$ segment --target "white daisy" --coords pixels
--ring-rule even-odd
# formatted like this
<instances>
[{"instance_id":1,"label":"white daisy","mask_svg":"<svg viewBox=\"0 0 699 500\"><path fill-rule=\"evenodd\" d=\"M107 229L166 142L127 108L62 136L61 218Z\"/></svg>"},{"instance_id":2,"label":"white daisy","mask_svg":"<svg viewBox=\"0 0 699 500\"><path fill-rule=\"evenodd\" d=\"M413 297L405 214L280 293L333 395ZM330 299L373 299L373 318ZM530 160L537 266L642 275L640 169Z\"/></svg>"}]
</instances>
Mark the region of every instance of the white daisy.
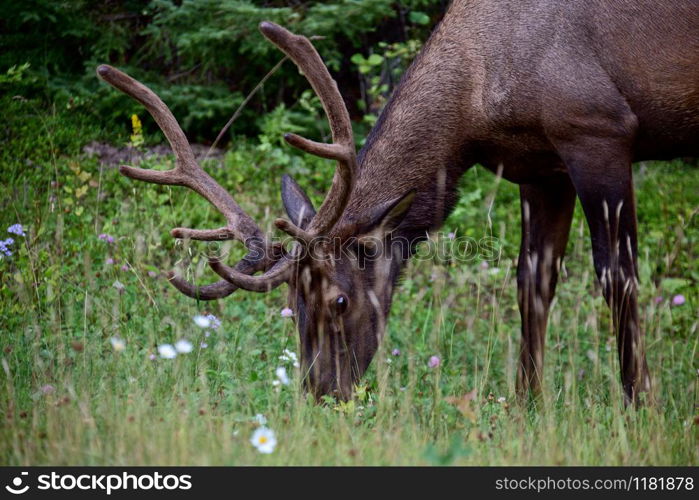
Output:
<instances>
[{"instance_id":1,"label":"white daisy","mask_svg":"<svg viewBox=\"0 0 699 500\"><path fill-rule=\"evenodd\" d=\"M174 359L177 355L177 351L172 345L168 344L165 344L158 346L158 352L161 357L165 359Z\"/></svg>"},{"instance_id":2,"label":"white daisy","mask_svg":"<svg viewBox=\"0 0 699 500\"><path fill-rule=\"evenodd\" d=\"M269 454L273 452L277 442L274 432L272 430L265 427L259 427L254 432L251 438L250 442L260 453Z\"/></svg>"},{"instance_id":3,"label":"white daisy","mask_svg":"<svg viewBox=\"0 0 699 500\"><path fill-rule=\"evenodd\" d=\"M125 350L126 344L124 340L118 337L111 337L110 342L115 352L121 352Z\"/></svg>"},{"instance_id":4,"label":"white daisy","mask_svg":"<svg viewBox=\"0 0 699 500\"><path fill-rule=\"evenodd\" d=\"M184 354L189 353L193 350L193 346L192 343L184 339L180 339L175 343L174 347L177 352L180 353Z\"/></svg>"},{"instance_id":5,"label":"white daisy","mask_svg":"<svg viewBox=\"0 0 699 500\"><path fill-rule=\"evenodd\" d=\"M196 325L203 329L211 327L211 319L207 316L199 315L197 315L193 317L193 321L194 321Z\"/></svg>"}]
</instances>

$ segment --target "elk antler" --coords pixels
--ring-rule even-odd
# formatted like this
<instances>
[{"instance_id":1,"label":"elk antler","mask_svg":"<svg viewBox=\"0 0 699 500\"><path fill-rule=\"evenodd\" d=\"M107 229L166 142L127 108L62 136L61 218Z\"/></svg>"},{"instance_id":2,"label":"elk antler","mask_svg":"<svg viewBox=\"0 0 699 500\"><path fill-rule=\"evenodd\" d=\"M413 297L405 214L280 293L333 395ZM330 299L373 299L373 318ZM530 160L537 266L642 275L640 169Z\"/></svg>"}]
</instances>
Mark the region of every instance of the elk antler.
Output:
<instances>
[{"instance_id":1,"label":"elk antler","mask_svg":"<svg viewBox=\"0 0 699 500\"><path fill-rule=\"evenodd\" d=\"M294 34L282 27L270 22L261 22L260 27L261 33L291 58L305 76L320 99L328 119L332 133L333 143L329 144L315 142L291 133L285 135L286 141L293 146L316 156L336 160L338 164L331 188L323 203L311 223L308 232L315 235L327 233L341 217L354 184L357 168L356 153L349 113L336 84L312 43L305 37Z\"/></svg>"},{"instance_id":2,"label":"elk antler","mask_svg":"<svg viewBox=\"0 0 699 500\"><path fill-rule=\"evenodd\" d=\"M97 75L116 88L143 104L159 126L173 149L176 159L176 167L167 171L159 171L123 166L119 169L122 174L135 179L158 184L186 186L201 195L223 214L227 222L226 226L216 229L203 230L184 228L175 228L170 233L176 238L189 238L197 240L214 241L237 239L245 244L250 252L233 268L224 267L246 278L258 271L270 271L273 275L256 277L255 290L260 289L261 283L267 282L271 286L277 286L290 272L290 259L282 258L283 251L279 245L273 245L267 241L259 227L242 209L227 191L223 188L199 166L184 133L169 109L153 91L126 74L108 65L102 65L97 68ZM199 288L172 272L168 276L172 284L183 293L191 297L203 300L210 300L225 297L250 282L242 279L238 285L234 280L223 280ZM218 269L222 264L210 258L209 264Z\"/></svg>"},{"instance_id":3,"label":"elk antler","mask_svg":"<svg viewBox=\"0 0 699 500\"><path fill-rule=\"evenodd\" d=\"M176 154L176 167L169 171L155 171L125 166L120 167L121 174L151 183L187 186L203 196L225 216L228 223L225 227L212 230L177 228L171 231L174 237L202 240L217 240L238 239L248 247L249 253L233 268L215 259L209 259L209 265L225 280L199 288L171 272L169 278L173 285L186 295L204 300L226 297L239 287L251 291L266 291L288 281L293 271L295 251L286 256L279 245L272 245L265 239L261 230L224 189L213 180L196 162L187 139L171 112L158 96L139 82L110 66L102 65L96 71L101 78L143 104L161 128ZM331 188L320 208L305 230L284 219L277 219L274 224L305 245L315 237L330 231L342 215L355 181L357 164L352 128L347 109L336 85L317 51L306 37L295 35L282 27L270 22L261 22L260 27L262 34L288 55L305 75L321 101L330 124L333 140L332 144L318 143L290 133L284 138L293 146L312 154L338 162ZM262 276L252 276L256 271L266 271Z\"/></svg>"},{"instance_id":4,"label":"elk antler","mask_svg":"<svg viewBox=\"0 0 699 500\"><path fill-rule=\"evenodd\" d=\"M303 229L284 219L277 219L274 224L303 244L307 244L315 237L331 230L341 216L346 206L356 178L357 164L353 133L348 111L335 82L312 43L305 37L294 34L279 25L269 22L262 22L259 27L264 36L291 58L305 76L320 99L329 121L333 140L333 144L319 143L288 132L283 138L291 145L309 153L338 162L331 189L307 229ZM277 264L268 274L279 276L270 283L263 281L265 276L259 277L246 275L221 263L212 263L212 268L227 281L247 290L264 291L285 276L288 268L284 263Z\"/></svg>"}]
</instances>

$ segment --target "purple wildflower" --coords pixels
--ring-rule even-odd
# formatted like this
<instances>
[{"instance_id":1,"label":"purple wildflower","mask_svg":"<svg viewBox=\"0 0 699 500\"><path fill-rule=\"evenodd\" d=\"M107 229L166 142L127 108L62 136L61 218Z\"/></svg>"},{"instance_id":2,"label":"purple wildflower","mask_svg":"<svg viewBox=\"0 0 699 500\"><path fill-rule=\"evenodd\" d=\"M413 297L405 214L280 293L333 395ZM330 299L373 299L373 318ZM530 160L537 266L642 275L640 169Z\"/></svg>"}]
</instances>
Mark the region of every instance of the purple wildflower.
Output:
<instances>
[{"instance_id":1,"label":"purple wildflower","mask_svg":"<svg viewBox=\"0 0 699 500\"><path fill-rule=\"evenodd\" d=\"M441 365L441 360L439 356L434 355L429 358L428 365L429 368L435 368Z\"/></svg>"},{"instance_id":2,"label":"purple wildflower","mask_svg":"<svg viewBox=\"0 0 699 500\"><path fill-rule=\"evenodd\" d=\"M10 238L5 239L7 240L0 240L0 254L4 254L8 257L12 255L11 251L8 247L14 243L14 239Z\"/></svg>"},{"instance_id":3,"label":"purple wildflower","mask_svg":"<svg viewBox=\"0 0 699 500\"><path fill-rule=\"evenodd\" d=\"M286 318L291 317L293 316L293 312L292 309L291 309L287 307L287 308L282 309L280 313L281 317Z\"/></svg>"},{"instance_id":4,"label":"purple wildflower","mask_svg":"<svg viewBox=\"0 0 699 500\"><path fill-rule=\"evenodd\" d=\"M400 349L396 348L394 349L393 349L391 354L394 356L399 356L401 353Z\"/></svg>"},{"instance_id":5,"label":"purple wildflower","mask_svg":"<svg viewBox=\"0 0 699 500\"><path fill-rule=\"evenodd\" d=\"M21 224L14 224L7 229L8 232L19 236L25 236L25 234L23 228Z\"/></svg>"},{"instance_id":6,"label":"purple wildflower","mask_svg":"<svg viewBox=\"0 0 699 500\"><path fill-rule=\"evenodd\" d=\"M672 302L673 305L678 306L683 305L686 301L685 297L681 294L678 294L673 297Z\"/></svg>"},{"instance_id":7,"label":"purple wildflower","mask_svg":"<svg viewBox=\"0 0 699 500\"><path fill-rule=\"evenodd\" d=\"M221 326L221 322L217 317L212 314L207 314L206 317L209 321L209 328L216 330L217 329Z\"/></svg>"}]
</instances>

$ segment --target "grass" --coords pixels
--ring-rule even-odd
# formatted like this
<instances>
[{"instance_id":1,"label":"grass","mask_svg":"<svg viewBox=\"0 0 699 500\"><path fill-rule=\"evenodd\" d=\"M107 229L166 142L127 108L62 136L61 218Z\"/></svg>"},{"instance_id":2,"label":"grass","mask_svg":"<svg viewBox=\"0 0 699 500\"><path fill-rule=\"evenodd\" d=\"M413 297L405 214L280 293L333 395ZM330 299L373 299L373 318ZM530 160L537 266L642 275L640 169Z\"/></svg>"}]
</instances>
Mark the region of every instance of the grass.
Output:
<instances>
[{"instance_id":1,"label":"grass","mask_svg":"<svg viewBox=\"0 0 699 500\"><path fill-rule=\"evenodd\" d=\"M75 122L65 123L58 112L40 111L26 103L10 103L8 115L25 127L7 136L0 159L3 176L0 229L22 222L28 237L15 237L14 255L0 260L0 418L0 463L7 465L286 464L633 465L697 465L697 262L699 170L680 161L635 165L640 234L641 318L658 405L636 411L623 408L610 316L593 275L587 228L577 206L565 267L551 314L547 338L544 406L535 410L515 404L514 389L519 333L514 271L519 238L518 190L477 166L466 174L460 187L463 197L444 229L475 238L491 235L499 239L502 256L486 268L479 260L458 264L443 260L412 262L396 295L387 334L356 399L346 404L313 404L301 392L293 365L278 358L286 348L297 352L294 322L281 316L285 289L264 295L240 292L219 302L199 303L180 294L158 274L193 255L190 271L200 283L215 279L199 256L203 246L177 246L167 233L173 226L216 227L217 214L187 190L134 183L78 153L82 144L107 132ZM270 138L263 149L246 141L209 169L250 213L268 227L282 210L278 192L281 172L294 171L318 202L333 165L319 161L308 164ZM279 443L272 455L259 454L250 444L255 414L264 414ZM189 339L195 351L172 360L149 360L158 345ZM191 319L204 312L214 313L223 324L208 337ZM277 366L287 366L292 385L273 386ZM117 353L109 339L123 338L127 347ZM441 356L441 366L430 369L426 363L433 354ZM674 307L670 299L680 293L687 301ZM102 232L117 239L111 244L97 238ZM149 166L160 168L169 161L152 159Z\"/></svg>"}]
</instances>

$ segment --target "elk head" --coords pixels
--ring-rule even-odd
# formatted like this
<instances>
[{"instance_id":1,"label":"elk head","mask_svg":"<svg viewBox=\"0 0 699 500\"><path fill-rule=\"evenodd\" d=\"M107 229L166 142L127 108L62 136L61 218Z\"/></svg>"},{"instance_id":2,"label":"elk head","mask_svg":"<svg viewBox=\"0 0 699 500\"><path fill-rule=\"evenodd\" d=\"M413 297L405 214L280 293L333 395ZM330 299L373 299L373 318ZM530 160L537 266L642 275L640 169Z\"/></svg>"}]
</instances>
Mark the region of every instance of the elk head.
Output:
<instances>
[{"instance_id":1,"label":"elk head","mask_svg":"<svg viewBox=\"0 0 699 500\"><path fill-rule=\"evenodd\" d=\"M300 336L302 372L306 386L315 396L330 394L346 400L351 396L353 384L364 373L377 349L384 329L395 281L411 249L403 242L395 245L391 235L410 208L414 191L371 208L360 217L345 213L357 176L358 164L349 114L336 85L321 58L307 38L295 35L274 23L264 22L259 26L262 33L292 59L307 78L321 101L329 121L333 140L332 144L318 143L290 133L284 136L289 144L311 154L338 161L331 189L317 212L304 192L288 175L282 178L282 200L290 220L277 218L274 225L294 238L295 244L289 250L265 237L263 232L226 191L198 165L183 131L169 109L156 94L136 80L110 66L100 65L97 70L99 77L144 105L162 130L176 156L176 167L168 171L158 171L122 166L119 171L128 177L152 183L186 186L204 197L225 217L227 224L219 229L206 230L175 228L170 232L175 238L214 241L235 239L247 246L248 254L232 268L218 258L210 258L209 265L222 279L215 283L203 286L192 285L175 272L168 273L169 281L185 295L201 300L213 300L228 296L239 288L255 292L266 292L284 283L289 284L289 301L294 311Z\"/></svg>"}]
</instances>

